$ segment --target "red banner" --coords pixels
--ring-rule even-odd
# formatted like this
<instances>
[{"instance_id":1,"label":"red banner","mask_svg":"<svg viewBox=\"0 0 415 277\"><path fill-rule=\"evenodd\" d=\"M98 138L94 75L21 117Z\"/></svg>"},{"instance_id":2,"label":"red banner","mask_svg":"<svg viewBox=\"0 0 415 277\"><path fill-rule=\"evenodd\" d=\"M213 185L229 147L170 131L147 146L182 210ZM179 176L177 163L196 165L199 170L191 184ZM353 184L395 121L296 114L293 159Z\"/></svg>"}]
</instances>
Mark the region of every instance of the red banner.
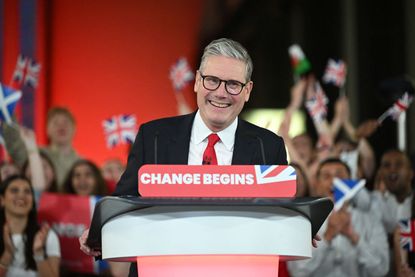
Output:
<instances>
[{"instance_id":1,"label":"red banner","mask_svg":"<svg viewBox=\"0 0 415 277\"><path fill-rule=\"evenodd\" d=\"M208 166L204 165L198 166L193 165L189 166L185 165L143 165L139 171L139 182L138 186L140 195L144 197L293 197L296 192L296 175L294 167L275 165L271 166L255 165L221 166Z\"/></svg>"},{"instance_id":2,"label":"red banner","mask_svg":"<svg viewBox=\"0 0 415 277\"><path fill-rule=\"evenodd\" d=\"M43 193L39 201L38 214L39 223L47 222L58 235L60 241L61 253L61 262L63 267L73 272L94 273L98 273L106 265L101 265L100 262L95 262L93 257L85 255L80 249L79 244L79 238L85 229L89 228L90 223L95 205L98 197L92 196L85 196L69 195L49 193Z\"/></svg>"}]
</instances>

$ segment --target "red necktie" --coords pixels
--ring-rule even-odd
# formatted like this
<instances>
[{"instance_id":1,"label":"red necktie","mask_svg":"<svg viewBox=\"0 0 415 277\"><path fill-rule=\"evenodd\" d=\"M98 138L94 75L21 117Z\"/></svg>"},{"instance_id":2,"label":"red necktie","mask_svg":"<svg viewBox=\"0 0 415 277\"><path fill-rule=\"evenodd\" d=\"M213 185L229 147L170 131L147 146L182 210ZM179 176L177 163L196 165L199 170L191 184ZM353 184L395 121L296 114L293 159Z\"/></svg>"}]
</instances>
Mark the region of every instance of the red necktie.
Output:
<instances>
[{"instance_id":1,"label":"red necktie","mask_svg":"<svg viewBox=\"0 0 415 277\"><path fill-rule=\"evenodd\" d=\"M204 152L203 156L203 160L202 164L205 165L216 165L218 164L217 161L216 153L214 147L214 146L220 139L217 134L213 134L213 133L208 136L208 144Z\"/></svg>"}]
</instances>

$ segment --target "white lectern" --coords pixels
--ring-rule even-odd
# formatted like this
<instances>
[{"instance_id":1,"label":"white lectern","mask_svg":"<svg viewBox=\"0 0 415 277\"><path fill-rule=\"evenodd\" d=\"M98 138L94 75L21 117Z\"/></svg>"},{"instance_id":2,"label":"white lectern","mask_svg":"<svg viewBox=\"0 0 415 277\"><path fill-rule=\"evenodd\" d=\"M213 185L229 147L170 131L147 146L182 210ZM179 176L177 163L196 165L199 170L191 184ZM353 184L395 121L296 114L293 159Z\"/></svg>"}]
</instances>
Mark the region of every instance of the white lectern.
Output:
<instances>
[{"instance_id":1,"label":"white lectern","mask_svg":"<svg viewBox=\"0 0 415 277\"><path fill-rule=\"evenodd\" d=\"M90 247L101 250L103 259L118 261L137 261L139 276L231 276L277 276L279 259L287 260L307 258L311 257L311 240L334 206L328 198L308 198L292 199L270 198L234 198L155 199L128 197L105 197L96 206L87 242Z\"/></svg>"}]
</instances>

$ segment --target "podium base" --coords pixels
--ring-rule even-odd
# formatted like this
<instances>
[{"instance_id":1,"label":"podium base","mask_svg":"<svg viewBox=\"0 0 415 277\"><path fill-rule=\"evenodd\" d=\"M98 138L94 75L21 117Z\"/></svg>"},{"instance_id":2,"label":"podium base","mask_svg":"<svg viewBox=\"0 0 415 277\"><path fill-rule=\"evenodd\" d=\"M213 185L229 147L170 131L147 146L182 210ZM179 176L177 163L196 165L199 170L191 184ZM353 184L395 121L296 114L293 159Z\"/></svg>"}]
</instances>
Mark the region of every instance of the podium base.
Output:
<instances>
[{"instance_id":1,"label":"podium base","mask_svg":"<svg viewBox=\"0 0 415 277\"><path fill-rule=\"evenodd\" d=\"M197 255L195 256L163 256L141 257L137 257L138 272L138 276L143 277L195 277L193 276L204 277L220 276L229 277L278 277L279 256L267 256L257 255L253 256L245 255Z\"/></svg>"}]
</instances>

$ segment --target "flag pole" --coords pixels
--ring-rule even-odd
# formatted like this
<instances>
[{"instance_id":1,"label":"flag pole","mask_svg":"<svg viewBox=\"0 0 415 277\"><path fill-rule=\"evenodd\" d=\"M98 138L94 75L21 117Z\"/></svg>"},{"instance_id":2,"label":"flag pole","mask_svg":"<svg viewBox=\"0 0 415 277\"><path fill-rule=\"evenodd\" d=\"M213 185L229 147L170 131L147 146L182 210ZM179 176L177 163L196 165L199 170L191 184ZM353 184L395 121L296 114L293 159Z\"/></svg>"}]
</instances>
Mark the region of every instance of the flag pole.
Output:
<instances>
[{"instance_id":1,"label":"flag pole","mask_svg":"<svg viewBox=\"0 0 415 277\"><path fill-rule=\"evenodd\" d=\"M390 113L389 114L389 109L385 111L377 120L377 121L379 124L379 125L388 117Z\"/></svg>"},{"instance_id":2,"label":"flag pole","mask_svg":"<svg viewBox=\"0 0 415 277\"><path fill-rule=\"evenodd\" d=\"M345 84L339 88L339 96L342 97L346 96L346 91Z\"/></svg>"},{"instance_id":3,"label":"flag pole","mask_svg":"<svg viewBox=\"0 0 415 277\"><path fill-rule=\"evenodd\" d=\"M406 151L406 111L405 111L401 113L398 119L397 129L398 145L398 149L404 152Z\"/></svg>"}]
</instances>

